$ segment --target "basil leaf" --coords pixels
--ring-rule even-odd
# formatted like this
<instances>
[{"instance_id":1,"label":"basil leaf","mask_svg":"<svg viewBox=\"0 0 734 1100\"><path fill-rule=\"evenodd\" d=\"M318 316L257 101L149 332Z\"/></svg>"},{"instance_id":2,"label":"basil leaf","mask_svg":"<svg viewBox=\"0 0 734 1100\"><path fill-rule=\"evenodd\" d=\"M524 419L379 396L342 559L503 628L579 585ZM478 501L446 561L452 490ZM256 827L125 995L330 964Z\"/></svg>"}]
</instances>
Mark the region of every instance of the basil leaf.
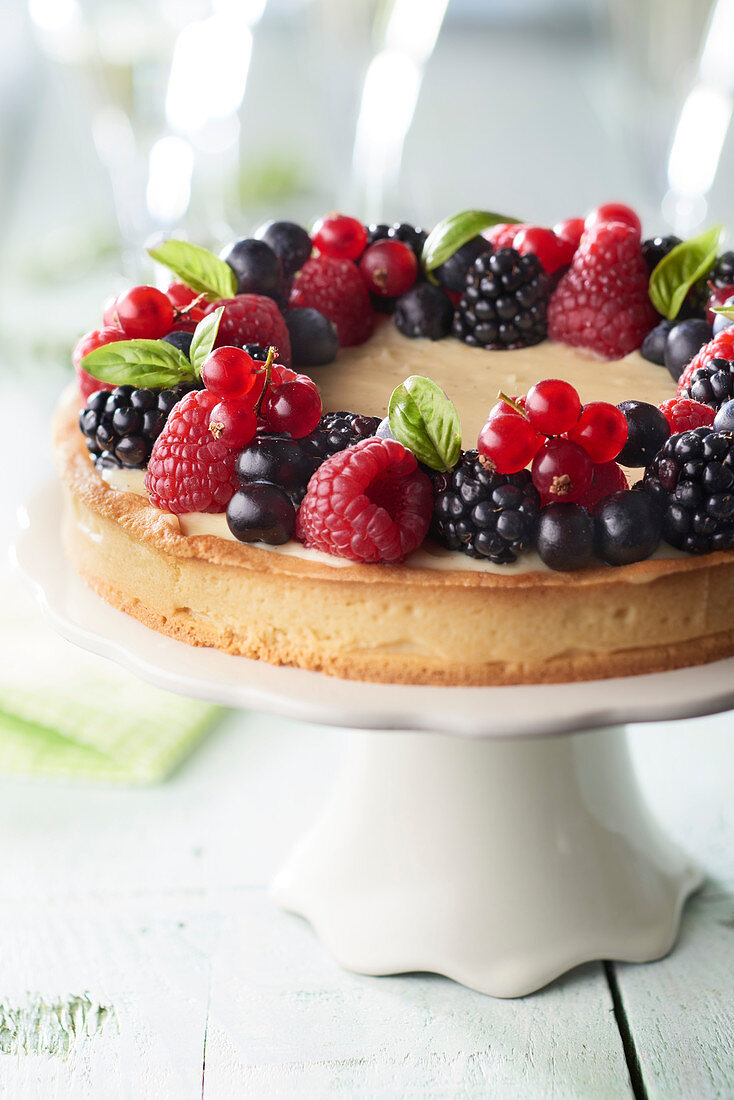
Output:
<instances>
[{"instance_id":1,"label":"basil leaf","mask_svg":"<svg viewBox=\"0 0 734 1100\"><path fill-rule=\"evenodd\" d=\"M203 363L213 349L222 316L225 308L221 305L217 310L207 316L198 323L192 338L189 356L196 379L201 379Z\"/></svg>"},{"instance_id":2,"label":"basil leaf","mask_svg":"<svg viewBox=\"0 0 734 1100\"><path fill-rule=\"evenodd\" d=\"M649 288L649 297L656 310L669 320L675 319L690 288L709 271L716 258L722 226L718 225L707 230L695 237L676 245L656 266L650 275Z\"/></svg>"},{"instance_id":3,"label":"basil leaf","mask_svg":"<svg viewBox=\"0 0 734 1100\"><path fill-rule=\"evenodd\" d=\"M419 461L438 471L444 471L454 466L459 457L461 448L461 432L459 418L454 406L436 383L425 377L413 375L409 377L392 392L388 408L389 423L393 436L414 454Z\"/></svg>"},{"instance_id":4,"label":"basil leaf","mask_svg":"<svg viewBox=\"0 0 734 1100\"><path fill-rule=\"evenodd\" d=\"M237 280L233 270L228 264L206 249L187 242L170 239L153 248L148 249L148 254L167 268L184 283L198 294L203 293L213 299L233 297L237 291Z\"/></svg>"},{"instance_id":5,"label":"basil leaf","mask_svg":"<svg viewBox=\"0 0 734 1100\"><path fill-rule=\"evenodd\" d=\"M716 314L721 315L730 320L734 321L734 304L730 305L725 305L713 308L712 312Z\"/></svg>"},{"instance_id":6,"label":"basil leaf","mask_svg":"<svg viewBox=\"0 0 734 1100\"><path fill-rule=\"evenodd\" d=\"M518 219L487 211L467 210L451 216L438 223L427 237L422 250L422 263L427 274L440 266L461 247L484 229L500 223L517 224Z\"/></svg>"},{"instance_id":7,"label":"basil leaf","mask_svg":"<svg viewBox=\"0 0 734 1100\"><path fill-rule=\"evenodd\" d=\"M195 376L192 364L180 350L161 340L136 339L128 341L120 341L99 347L82 358L81 365L96 379L116 386L131 385L137 387L168 388L184 381L193 381Z\"/></svg>"}]
</instances>

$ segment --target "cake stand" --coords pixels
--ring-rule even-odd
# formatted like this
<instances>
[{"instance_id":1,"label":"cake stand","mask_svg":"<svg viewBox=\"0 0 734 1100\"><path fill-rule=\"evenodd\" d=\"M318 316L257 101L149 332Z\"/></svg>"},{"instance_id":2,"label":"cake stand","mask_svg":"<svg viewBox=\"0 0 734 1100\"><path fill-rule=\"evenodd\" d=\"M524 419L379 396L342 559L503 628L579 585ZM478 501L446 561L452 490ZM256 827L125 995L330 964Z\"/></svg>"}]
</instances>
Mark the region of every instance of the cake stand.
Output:
<instances>
[{"instance_id":1,"label":"cake stand","mask_svg":"<svg viewBox=\"0 0 734 1100\"><path fill-rule=\"evenodd\" d=\"M666 955L675 941L683 902L702 880L699 871L659 827L646 806L632 770L623 723L698 716L734 707L734 659L676 672L586 683L489 688L448 688L369 684L340 680L302 670L277 667L177 642L143 626L92 594L67 563L60 540L61 493L56 484L42 489L23 510L13 556L51 622L68 639L119 664L160 688L223 705L261 709L306 721L349 727L350 749L343 772L318 821L297 846L271 886L278 904L307 918L332 954L346 968L371 976L411 971L437 971L481 992L506 998L528 994L579 963L602 958L643 962Z\"/></svg>"}]
</instances>

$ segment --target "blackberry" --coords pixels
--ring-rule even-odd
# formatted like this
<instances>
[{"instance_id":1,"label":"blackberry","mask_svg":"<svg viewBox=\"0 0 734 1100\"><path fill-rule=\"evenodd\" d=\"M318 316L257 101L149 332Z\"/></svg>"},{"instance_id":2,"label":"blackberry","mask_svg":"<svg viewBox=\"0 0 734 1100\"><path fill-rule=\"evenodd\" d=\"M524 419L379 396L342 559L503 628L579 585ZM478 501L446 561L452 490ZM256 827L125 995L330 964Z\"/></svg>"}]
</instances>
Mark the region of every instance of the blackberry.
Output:
<instances>
[{"instance_id":1,"label":"blackberry","mask_svg":"<svg viewBox=\"0 0 734 1100\"><path fill-rule=\"evenodd\" d=\"M322 462L331 456L364 439L374 436L381 422L380 417L366 416L345 411L337 411L323 415L316 429L310 435L299 441Z\"/></svg>"},{"instance_id":2,"label":"blackberry","mask_svg":"<svg viewBox=\"0 0 734 1100\"><path fill-rule=\"evenodd\" d=\"M481 236L477 235L458 248L444 263L435 268L433 275L440 286L444 289L453 293L464 293L467 279L472 264L480 257L494 251L491 243Z\"/></svg>"},{"instance_id":3,"label":"blackberry","mask_svg":"<svg viewBox=\"0 0 734 1100\"><path fill-rule=\"evenodd\" d=\"M410 224L401 222L390 225L383 223L366 225L367 235L367 247L379 240L390 239L397 239L409 245L413 251L420 265L423 247L428 235L426 231Z\"/></svg>"},{"instance_id":4,"label":"blackberry","mask_svg":"<svg viewBox=\"0 0 734 1100\"><path fill-rule=\"evenodd\" d=\"M498 565L514 562L521 552L534 545L540 509L540 498L527 471L509 475L500 475L490 470L485 459L475 450L464 451L453 470L434 476L435 499L431 533L435 539L452 550L459 550L471 557L488 559Z\"/></svg>"},{"instance_id":5,"label":"blackberry","mask_svg":"<svg viewBox=\"0 0 734 1100\"><path fill-rule=\"evenodd\" d=\"M709 279L715 288L720 288L734 286L734 251L728 251L718 257L709 275Z\"/></svg>"},{"instance_id":6,"label":"blackberry","mask_svg":"<svg viewBox=\"0 0 734 1100\"><path fill-rule=\"evenodd\" d=\"M703 553L734 548L734 431L714 431L709 427L702 427L670 437L646 471L643 486L661 510L663 539L672 545L690 553Z\"/></svg>"},{"instance_id":7,"label":"blackberry","mask_svg":"<svg viewBox=\"0 0 734 1100\"><path fill-rule=\"evenodd\" d=\"M657 236L643 241L641 247L642 253L650 272L654 269L661 260L678 244L682 243L681 238L673 235L666 236Z\"/></svg>"},{"instance_id":8,"label":"blackberry","mask_svg":"<svg viewBox=\"0 0 734 1100\"><path fill-rule=\"evenodd\" d=\"M734 397L734 360L728 360L718 357L709 360L707 365L699 368L693 372L688 386L682 395L707 405L717 410L726 402Z\"/></svg>"},{"instance_id":9,"label":"blackberry","mask_svg":"<svg viewBox=\"0 0 734 1100\"><path fill-rule=\"evenodd\" d=\"M514 249L506 248L477 258L469 269L465 290L454 316L453 329L454 335L475 347L510 349L537 344L547 337L546 317L549 295L547 278L537 257L532 252L522 256Z\"/></svg>"},{"instance_id":10,"label":"blackberry","mask_svg":"<svg viewBox=\"0 0 734 1100\"><path fill-rule=\"evenodd\" d=\"M86 438L88 450L99 467L145 468L154 443L161 432L172 408L187 392L201 388L199 384L187 382L168 389L158 390L145 388L137 389L129 385L121 386L111 391L98 391L91 395L79 418L79 427Z\"/></svg>"}]
</instances>

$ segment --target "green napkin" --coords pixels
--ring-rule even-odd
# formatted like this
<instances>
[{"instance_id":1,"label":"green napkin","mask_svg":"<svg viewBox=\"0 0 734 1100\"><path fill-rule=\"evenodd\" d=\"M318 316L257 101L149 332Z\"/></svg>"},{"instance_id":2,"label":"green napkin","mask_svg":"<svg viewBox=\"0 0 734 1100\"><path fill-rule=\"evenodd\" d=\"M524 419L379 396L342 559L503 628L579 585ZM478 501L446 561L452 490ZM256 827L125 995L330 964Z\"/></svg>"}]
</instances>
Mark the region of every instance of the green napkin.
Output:
<instances>
[{"instance_id":1,"label":"green napkin","mask_svg":"<svg viewBox=\"0 0 734 1100\"><path fill-rule=\"evenodd\" d=\"M30 595L5 568L0 575L0 774L40 775L139 785L163 780L190 751L219 713L219 708L168 693L136 679L112 662L88 653L65 641L46 623Z\"/></svg>"}]
</instances>

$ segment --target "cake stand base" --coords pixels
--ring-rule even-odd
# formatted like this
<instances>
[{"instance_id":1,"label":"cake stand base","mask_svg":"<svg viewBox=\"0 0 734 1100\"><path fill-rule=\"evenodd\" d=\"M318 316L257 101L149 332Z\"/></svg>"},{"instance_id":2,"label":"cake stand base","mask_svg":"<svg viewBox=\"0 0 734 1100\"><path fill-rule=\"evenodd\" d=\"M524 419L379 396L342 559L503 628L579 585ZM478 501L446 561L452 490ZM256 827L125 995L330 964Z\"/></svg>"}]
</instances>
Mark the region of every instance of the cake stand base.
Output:
<instances>
[{"instance_id":1,"label":"cake stand base","mask_svg":"<svg viewBox=\"0 0 734 1100\"><path fill-rule=\"evenodd\" d=\"M642 800L631 765L623 726L543 739L472 740L427 733L355 733L343 773L318 822L297 847L271 887L278 904L307 918L335 958L346 968L370 976L425 970L445 975L479 991L499 997L521 996L536 990L574 966L596 958L646 962L663 956L674 945L683 901L701 883L701 875L688 858L662 833Z\"/></svg>"}]
</instances>

